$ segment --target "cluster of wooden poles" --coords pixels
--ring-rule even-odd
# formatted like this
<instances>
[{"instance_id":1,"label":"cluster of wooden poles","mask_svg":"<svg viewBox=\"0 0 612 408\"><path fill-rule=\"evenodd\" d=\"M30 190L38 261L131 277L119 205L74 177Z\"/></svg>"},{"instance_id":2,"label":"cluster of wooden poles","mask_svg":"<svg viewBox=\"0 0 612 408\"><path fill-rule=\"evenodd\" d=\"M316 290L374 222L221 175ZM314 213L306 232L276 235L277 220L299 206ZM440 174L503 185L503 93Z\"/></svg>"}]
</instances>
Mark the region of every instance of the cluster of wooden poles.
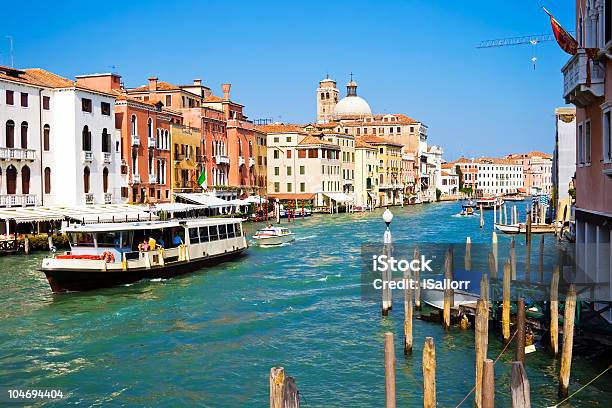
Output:
<instances>
[{"instance_id":1,"label":"cluster of wooden poles","mask_svg":"<svg viewBox=\"0 0 612 408\"><path fill-rule=\"evenodd\" d=\"M495 389L494 366L515 337L515 360L512 364L512 375L511 390L513 407L531 407L529 382L525 371L526 313L524 297L518 299L514 330L511 335L511 311L510 290L512 277L516 275L516 264L514 250L514 241L510 247L510 258L503 263L503 291L501 321L502 334L505 347L495 361L487 357L489 330L489 280L486 273L482 274L480 283L481 293L475 309L475 350L476 354L475 383L474 387L460 405L473 393L475 407L493 408L494 404ZM559 378L559 395L563 398L568 395L573 343L574 321L576 306L576 290L574 284L570 284L565 301L563 340ZM436 362L435 343L433 337L426 337L422 353L423 393L423 406L427 408L436 406ZM396 407L394 334L387 331L384 344L386 395L386 408ZM418 274L416 277L415 300L409 287L404 292L404 355L411 355L413 346L413 302L418 311L421 305ZM550 324L550 342L552 355L558 356L558 298L559 268L555 266L551 279L550 302L551 317ZM442 322L445 329L450 331L451 323L451 309L454 309L454 291L450 288L444 290L444 301L442 315ZM497 236L493 236L493 249L489 254L489 266L492 277L497 275ZM452 280L453 251L449 248L446 253L444 278ZM392 308L390 291L383 290L382 315L387 316ZM464 262L466 271L471 269L471 244L469 236L466 241ZM467 328L467 319L464 315L460 327ZM418 259L419 251L416 247L414 256ZM411 279L408 271L403 279Z\"/></svg>"}]
</instances>

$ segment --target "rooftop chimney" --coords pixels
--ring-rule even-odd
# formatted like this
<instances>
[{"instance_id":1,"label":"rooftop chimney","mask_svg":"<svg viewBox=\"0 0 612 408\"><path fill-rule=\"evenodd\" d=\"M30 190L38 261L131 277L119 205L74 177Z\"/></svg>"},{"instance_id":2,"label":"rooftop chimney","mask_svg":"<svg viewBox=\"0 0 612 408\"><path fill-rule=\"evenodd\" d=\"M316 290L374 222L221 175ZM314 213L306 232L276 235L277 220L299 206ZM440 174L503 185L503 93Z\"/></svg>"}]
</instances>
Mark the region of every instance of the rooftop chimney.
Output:
<instances>
[{"instance_id":1,"label":"rooftop chimney","mask_svg":"<svg viewBox=\"0 0 612 408\"><path fill-rule=\"evenodd\" d=\"M157 90L157 84L158 78L156 77L149 77L148 80L149 89L150 91Z\"/></svg>"},{"instance_id":2,"label":"rooftop chimney","mask_svg":"<svg viewBox=\"0 0 612 408\"><path fill-rule=\"evenodd\" d=\"M201 86L201 79L194 79L193 81L193 85L196 86Z\"/></svg>"},{"instance_id":3,"label":"rooftop chimney","mask_svg":"<svg viewBox=\"0 0 612 408\"><path fill-rule=\"evenodd\" d=\"M230 92L231 84L227 83L223 84L222 85L223 99L225 100L229 100L230 98Z\"/></svg>"}]
</instances>

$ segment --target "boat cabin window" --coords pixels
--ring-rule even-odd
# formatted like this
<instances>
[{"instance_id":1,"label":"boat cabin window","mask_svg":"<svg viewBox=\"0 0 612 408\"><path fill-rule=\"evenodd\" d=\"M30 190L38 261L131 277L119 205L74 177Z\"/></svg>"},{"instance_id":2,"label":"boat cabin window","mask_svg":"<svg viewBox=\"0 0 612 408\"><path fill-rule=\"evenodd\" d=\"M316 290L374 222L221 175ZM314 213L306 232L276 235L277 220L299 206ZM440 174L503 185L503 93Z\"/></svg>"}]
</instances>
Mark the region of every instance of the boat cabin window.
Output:
<instances>
[{"instance_id":1,"label":"boat cabin window","mask_svg":"<svg viewBox=\"0 0 612 408\"><path fill-rule=\"evenodd\" d=\"M198 233L198 228L196 227L192 228L189 228L189 234L190 244L196 244L200 242L199 236Z\"/></svg>"},{"instance_id":2,"label":"boat cabin window","mask_svg":"<svg viewBox=\"0 0 612 408\"><path fill-rule=\"evenodd\" d=\"M240 223L236 223L235 226L235 236L238 237L242 236L242 225Z\"/></svg>"},{"instance_id":3,"label":"boat cabin window","mask_svg":"<svg viewBox=\"0 0 612 408\"><path fill-rule=\"evenodd\" d=\"M222 239L227 239L227 229L225 224L223 224L218 226L219 234L219 239L224 240Z\"/></svg>"},{"instance_id":4,"label":"boat cabin window","mask_svg":"<svg viewBox=\"0 0 612 408\"><path fill-rule=\"evenodd\" d=\"M204 226L205 227L199 227L199 230L200 242L208 242L209 240L208 231L208 227Z\"/></svg>"},{"instance_id":5,"label":"boat cabin window","mask_svg":"<svg viewBox=\"0 0 612 408\"><path fill-rule=\"evenodd\" d=\"M94 247L94 235L91 233L77 232L73 232L75 233L70 233L70 240L71 246L76 247Z\"/></svg>"},{"instance_id":6,"label":"boat cabin window","mask_svg":"<svg viewBox=\"0 0 612 408\"><path fill-rule=\"evenodd\" d=\"M217 226L210 226L209 229L209 233L210 241L214 241L219 239L218 235Z\"/></svg>"},{"instance_id":7,"label":"boat cabin window","mask_svg":"<svg viewBox=\"0 0 612 408\"><path fill-rule=\"evenodd\" d=\"M236 224L228 224L227 227L227 237L229 238L233 238L235 237L234 226Z\"/></svg>"},{"instance_id":8,"label":"boat cabin window","mask_svg":"<svg viewBox=\"0 0 612 408\"><path fill-rule=\"evenodd\" d=\"M97 246L100 247L117 247L115 248L127 247L129 246L128 235L127 231L123 233L116 231L110 232L99 232L96 234Z\"/></svg>"}]
</instances>

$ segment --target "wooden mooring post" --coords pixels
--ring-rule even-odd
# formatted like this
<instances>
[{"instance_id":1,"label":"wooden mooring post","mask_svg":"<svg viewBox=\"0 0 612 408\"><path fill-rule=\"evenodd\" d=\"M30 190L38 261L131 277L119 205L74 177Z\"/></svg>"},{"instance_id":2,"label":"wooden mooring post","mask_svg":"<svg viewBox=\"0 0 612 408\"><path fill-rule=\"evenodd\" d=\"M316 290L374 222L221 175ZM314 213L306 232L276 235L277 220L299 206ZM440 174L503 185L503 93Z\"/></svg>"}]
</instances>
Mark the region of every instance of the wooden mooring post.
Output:
<instances>
[{"instance_id":1,"label":"wooden mooring post","mask_svg":"<svg viewBox=\"0 0 612 408\"><path fill-rule=\"evenodd\" d=\"M525 298L519 298L517 302L517 323L516 328L517 332L516 334L517 338L516 343L516 360L521 362L525 366L525 357L526 325Z\"/></svg>"},{"instance_id":2,"label":"wooden mooring post","mask_svg":"<svg viewBox=\"0 0 612 408\"><path fill-rule=\"evenodd\" d=\"M395 368L395 359L394 348L393 333L387 331L385 334L384 350L385 362L385 381L386 403L386 408L396 408Z\"/></svg>"},{"instance_id":3,"label":"wooden mooring post","mask_svg":"<svg viewBox=\"0 0 612 408\"><path fill-rule=\"evenodd\" d=\"M527 210L526 217L526 245L529 246L531 245L531 225L532 223L531 214L530 210Z\"/></svg>"},{"instance_id":4,"label":"wooden mooring post","mask_svg":"<svg viewBox=\"0 0 612 408\"><path fill-rule=\"evenodd\" d=\"M483 369L482 392L482 408L494 408L495 391L494 368L494 361L490 359L484 359Z\"/></svg>"},{"instance_id":5,"label":"wooden mooring post","mask_svg":"<svg viewBox=\"0 0 612 408\"><path fill-rule=\"evenodd\" d=\"M424 408L435 408L437 404L436 403L436 366L435 345L432 337L426 337L426 338L422 354L423 387L423 404Z\"/></svg>"},{"instance_id":6,"label":"wooden mooring post","mask_svg":"<svg viewBox=\"0 0 612 408\"><path fill-rule=\"evenodd\" d=\"M492 250L494 257L495 264L497 270L498 260L498 239L497 235L495 231L493 231L492 236Z\"/></svg>"},{"instance_id":7,"label":"wooden mooring post","mask_svg":"<svg viewBox=\"0 0 612 408\"><path fill-rule=\"evenodd\" d=\"M419 311L421 310L421 303L420 272L420 268L416 268L418 269L415 272L415 309ZM414 255L413 259L417 260L420 259L420 254L418 246L416 246L414 250Z\"/></svg>"},{"instance_id":8,"label":"wooden mooring post","mask_svg":"<svg viewBox=\"0 0 612 408\"><path fill-rule=\"evenodd\" d=\"M476 355L475 396L475 406L479 408L482 407L482 398L483 376L484 362L487 357L488 339L488 301L481 297L477 302L475 321L475 351Z\"/></svg>"},{"instance_id":9,"label":"wooden mooring post","mask_svg":"<svg viewBox=\"0 0 612 408\"><path fill-rule=\"evenodd\" d=\"M494 203L493 208L493 222L492 229L493 227L493 232L495 232L495 225L497 222L497 205L498 204Z\"/></svg>"},{"instance_id":10,"label":"wooden mooring post","mask_svg":"<svg viewBox=\"0 0 612 408\"><path fill-rule=\"evenodd\" d=\"M550 341L551 351L555 357L558 355L558 294L559 272L559 266L555 264L553 271L551 279L550 294Z\"/></svg>"},{"instance_id":11,"label":"wooden mooring post","mask_svg":"<svg viewBox=\"0 0 612 408\"><path fill-rule=\"evenodd\" d=\"M502 332L504 344L508 344L510 337L510 292L511 272L511 268L509 260L506 260L503 271L503 285L502 318Z\"/></svg>"},{"instance_id":12,"label":"wooden mooring post","mask_svg":"<svg viewBox=\"0 0 612 408\"><path fill-rule=\"evenodd\" d=\"M25 235L24 238L24 251L26 255L29 255L30 251L30 246L29 239L27 235Z\"/></svg>"},{"instance_id":13,"label":"wooden mooring post","mask_svg":"<svg viewBox=\"0 0 612 408\"><path fill-rule=\"evenodd\" d=\"M489 269L491 278L496 278L497 276L497 264L496 264L494 255L492 251L489 251L488 258Z\"/></svg>"},{"instance_id":14,"label":"wooden mooring post","mask_svg":"<svg viewBox=\"0 0 612 408\"><path fill-rule=\"evenodd\" d=\"M511 395L512 399L512 408L530 408L530 385L523 364L519 361L512 362L512 365Z\"/></svg>"},{"instance_id":15,"label":"wooden mooring post","mask_svg":"<svg viewBox=\"0 0 612 408\"><path fill-rule=\"evenodd\" d=\"M269 383L270 389L270 408L300 408L300 396L294 378L285 376L285 372L283 367L272 367L270 373Z\"/></svg>"},{"instance_id":16,"label":"wooden mooring post","mask_svg":"<svg viewBox=\"0 0 612 408\"><path fill-rule=\"evenodd\" d=\"M503 206L503 207L504 224L506 224L507 226L508 222L507 207L505 203Z\"/></svg>"},{"instance_id":17,"label":"wooden mooring post","mask_svg":"<svg viewBox=\"0 0 612 408\"><path fill-rule=\"evenodd\" d=\"M480 204L480 213L479 211L480 219L480 228L483 228L484 224L484 217L483 206L484 205Z\"/></svg>"},{"instance_id":18,"label":"wooden mooring post","mask_svg":"<svg viewBox=\"0 0 612 408\"><path fill-rule=\"evenodd\" d=\"M539 248L539 281L541 282L543 281L544 261L544 255L545 237L543 233L540 237Z\"/></svg>"},{"instance_id":19,"label":"wooden mooring post","mask_svg":"<svg viewBox=\"0 0 612 408\"><path fill-rule=\"evenodd\" d=\"M406 287L404 291L404 355L408 355L412 354L413 340L412 328L413 314L413 310L412 291L411 287L409 283L412 278L409 267L404 273L404 279L406 283Z\"/></svg>"},{"instance_id":20,"label":"wooden mooring post","mask_svg":"<svg viewBox=\"0 0 612 408\"><path fill-rule=\"evenodd\" d=\"M565 301L563 342L562 349L560 370L559 377L559 395L562 399L568 396L573 344L574 323L576 307L576 289L574 284L572 283L569 288Z\"/></svg>"},{"instance_id":21,"label":"wooden mooring post","mask_svg":"<svg viewBox=\"0 0 612 408\"><path fill-rule=\"evenodd\" d=\"M452 288L449 287L444 290L443 315L443 326L445 330L449 330L451 323L451 309L454 305L454 292ZM453 253L451 248L448 248L446 252L445 261L445 269L444 278L448 287L453 279Z\"/></svg>"},{"instance_id":22,"label":"wooden mooring post","mask_svg":"<svg viewBox=\"0 0 612 408\"><path fill-rule=\"evenodd\" d=\"M472 264L471 255L471 238L468 236L466 239L465 249L464 262L464 267L466 271L470 271L471 269Z\"/></svg>"},{"instance_id":23,"label":"wooden mooring post","mask_svg":"<svg viewBox=\"0 0 612 408\"><path fill-rule=\"evenodd\" d=\"M516 280L517 277L516 272L516 256L515 241L514 237L512 237L510 243L509 255L511 264L511 275L513 280Z\"/></svg>"}]
</instances>

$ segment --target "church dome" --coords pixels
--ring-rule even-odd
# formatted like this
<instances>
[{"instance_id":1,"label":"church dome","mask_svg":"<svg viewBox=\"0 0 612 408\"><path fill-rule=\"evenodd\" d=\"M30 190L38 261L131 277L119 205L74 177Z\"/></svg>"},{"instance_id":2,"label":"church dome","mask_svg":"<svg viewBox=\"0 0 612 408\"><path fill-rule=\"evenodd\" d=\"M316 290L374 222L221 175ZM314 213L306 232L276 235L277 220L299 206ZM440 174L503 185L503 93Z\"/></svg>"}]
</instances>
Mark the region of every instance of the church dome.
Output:
<instances>
[{"instance_id":1,"label":"church dome","mask_svg":"<svg viewBox=\"0 0 612 408\"><path fill-rule=\"evenodd\" d=\"M347 96L340 100L336 105L334 109L334 115L339 118L346 116L367 116L371 115L371 110L369 104L362 98L357 95L357 83L351 79L347 86Z\"/></svg>"},{"instance_id":2,"label":"church dome","mask_svg":"<svg viewBox=\"0 0 612 408\"><path fill-rule=\"evenodd\" d=\"M358 96L346 96L339 101L336 105L334 109L334 114L339 117L346 116L366 116L371 115L371 110L369 104L362 98Z\"/></svg>"}]
</instances>

